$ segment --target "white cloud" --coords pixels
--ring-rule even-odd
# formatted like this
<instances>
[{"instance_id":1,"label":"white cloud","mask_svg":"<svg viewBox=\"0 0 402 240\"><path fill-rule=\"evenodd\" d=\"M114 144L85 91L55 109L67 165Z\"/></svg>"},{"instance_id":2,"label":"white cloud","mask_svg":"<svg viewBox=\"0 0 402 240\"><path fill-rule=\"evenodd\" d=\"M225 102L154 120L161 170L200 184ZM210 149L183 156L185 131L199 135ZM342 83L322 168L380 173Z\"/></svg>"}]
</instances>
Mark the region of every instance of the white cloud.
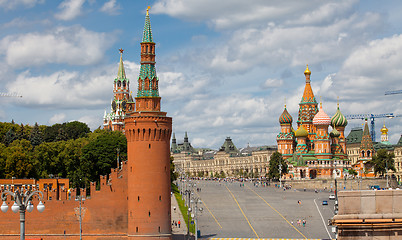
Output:
<instances>
[{"instance_id":1,"label":"white cloud","mask_svg":"<svg viewBox=\"0 0 402 240\"><path fill-rule=\"evenodd\" d=\"M22 6L26 8L31 8L38 4L42 4L46 1L44 0L0 0L0 8L2 8L6 10L11 10L15 9L20 6Z\"/></svg>"},{"instance_id":2,"label":"white cloud","mask_svg":"<svg viewBox=\"0 0 402 240\"><path fill-rule=\"evenodd\" d=\"M25 18L17 17L12 20L1 25L0 28L6 29L7 28L32 28L33 26L42 25L50 25L50 21L48 19L34 20L26 20Z\"/></svg>"},{"instance_id":3,"label":"white cloud","mask_svg":"<svg viewBox=\"0 0 402 240\"><path fill-rule=\"evenodd\" d=\"M8 93L17 92L23 96L18 104L27 107L35 107L65 109L88 109L99 108L104 109L110 107L110 101L113 96L113 82L117 75L118 65L117 60L116 63L111 65L103 66L82 72L65 70L61 71L57 71L48 75L39 75L35 76L28 70L21 73L17 76L15 81L7 83L5 87ZM138 76L139 69L139 65L129 61L124 61L127 78ZM130 82L130 86L131 90L135 91L137 82L135 80ZM100 110L100 116L104 112Z\"/></svg>"},{"instance_id":4,"label":"white cloud","mask_svg":"<svg viewBox=\"0 0 402 240\"><path fill-rule=\"evenodd\" d=\"M67 116L63 113L58 113L54 115L49 119L48 123L51 125L55 124L56 123L63 123L65 121L66 117Z\"/></svg>"},{"instance_id":5,"label":"white cloud","mask_svg":"<svg viewBox=\"0 0 402 240\"><path fill-rule=\"evenodd\" d=\"M330 22L342 17L344 15L349 13L357 1L316 1L299 0L287 1L274 1L256 0L251 3L243 0L220 0L222 1L206 0L201 1L197 0L160 0L154 4L152 9L153 13L162 13L179 18L194 21L206 21L212 26L217 29L237 28L240 26L255 26L262 23L279 22L283 24L293 25L306 24L321 24ZM288 20L291 15L293 20Z\"/></svg>"},{"instance_id":6,"label":"white cloud","mask_svg":"<svg viewBox=\"0 0 402 240\"><path fill-rule=\"evenodd\" d=\"M277 80L279 79L268 79L260 86L264 89L272 88L276 88L282 86L283 84L283 80L281 79Z\"/></svg>"},{"instance_id":7,"label":"white cloud","mask_svg":"<svg viewBox=\"0 0 402 240\"><path fill-rule=\"evenodd\" d=\"M116 40L112 34L92 32L80 26L76 25L71 27L58 27L46 33L28 33L14 36L10 35L4 38L0 42L0 52L5 52L7 62L11 67L18 68L41 65L52 63L67 63L71 65L87 65L95 63L99 61L103 58L105 50Z\"/></svg>"},{"instance_id":8,"label":"white cloud","mask_svg":"<svg viewBox=\"0 0 402 240\"><path fill-rule=\"evenodd\" d=\"M64 20L66 21L71 20L81 15L82 13L81 9L83 4L84 4L85 0L65 0L57 7L62 10L58 13L54 15L57 19Z\"/></svg>"},{"instance_id":9,"label":"white cloud","mask_svg":"<svg viewBox=\"0 0 402 240\"><path fill-rule=\"evenodd\" d=\"M118 15L120 14L119 10L121 9L120 5L116 3L116 0L111 0L107 2L101 7L100 11L104 12L110 15Z\"/></svg>"}]
</instances>

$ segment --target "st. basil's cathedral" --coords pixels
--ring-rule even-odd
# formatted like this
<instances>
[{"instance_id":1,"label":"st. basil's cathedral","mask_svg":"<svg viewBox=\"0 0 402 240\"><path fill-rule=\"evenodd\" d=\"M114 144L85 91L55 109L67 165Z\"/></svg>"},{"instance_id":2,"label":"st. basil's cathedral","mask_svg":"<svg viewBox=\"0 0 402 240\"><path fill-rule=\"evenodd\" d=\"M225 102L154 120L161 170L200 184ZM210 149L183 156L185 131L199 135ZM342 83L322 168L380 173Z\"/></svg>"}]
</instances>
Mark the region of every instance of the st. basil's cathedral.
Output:
<instances>
[{"instance_id":1,"label":"st. basil's cathedral","mask_svg":"<svg viewBox=\"0 0 402 240\"><path fill-rule=\"evenodd\" d=\"M311 71L307 67L304 73L306 80L304 92L299 107L299 111L297 123L297 130L295 131L292 125L293 119L285 107L279 119L281 127L281 131L277 136L278 150L287 162L289 171L286 178L305 179L343 177L344 169L350 168L350 162L347 156L346 143L344 132L347 122L345 116L340 112L339 103L335 115L331 118L325 113L321 102L319 108L311 87L310 80ZM329 126L333 128L329 133Z\"/></svg>"}]
</instances>

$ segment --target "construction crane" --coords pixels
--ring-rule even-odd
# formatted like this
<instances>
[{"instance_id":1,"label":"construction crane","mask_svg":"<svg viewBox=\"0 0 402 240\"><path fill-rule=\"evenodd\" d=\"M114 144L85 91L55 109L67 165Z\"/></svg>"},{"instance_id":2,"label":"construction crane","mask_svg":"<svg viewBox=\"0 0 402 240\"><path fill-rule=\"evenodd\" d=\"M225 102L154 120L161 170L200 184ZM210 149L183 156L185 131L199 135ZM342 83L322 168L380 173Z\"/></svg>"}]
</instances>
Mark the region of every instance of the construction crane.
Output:
<instances>
[{"instance_id":1,"label":"construction crane","mask_svg":"<svg viewBox=\"0 0 402 240\"><path fill-rule=\"evenodd\" d=\"M386 91L385 94L386 95L387 95L402 94L402 90L394 90L390 91Z\"/></svg>"},{"instance_id":2,"label":"construction crane","mask_svg":"<svg viewBox=\"0 0 402 240\"><path fill-rule=\"evenodd\" d=\"M0 97L21 97L22 99L22 95L19 95L15 93L4 93L0 92Z\"/></svg>"},{"instance_id":3,"label":"construction crane","mask_svg":"<svg viewBox=\"0 0 402 240\"><path fill-rule=\"evenodd\" d=\"M398 116L397 116L392 113L388 113L384 114L358 114L346 115L345 117L348 119L360 119L364 120L365 119L370 119L371 129L371 137L373 142L377 141L376 140L375 131L375 119L378 118L389 118L400 117Z\"/></svg>"}]
</instances>

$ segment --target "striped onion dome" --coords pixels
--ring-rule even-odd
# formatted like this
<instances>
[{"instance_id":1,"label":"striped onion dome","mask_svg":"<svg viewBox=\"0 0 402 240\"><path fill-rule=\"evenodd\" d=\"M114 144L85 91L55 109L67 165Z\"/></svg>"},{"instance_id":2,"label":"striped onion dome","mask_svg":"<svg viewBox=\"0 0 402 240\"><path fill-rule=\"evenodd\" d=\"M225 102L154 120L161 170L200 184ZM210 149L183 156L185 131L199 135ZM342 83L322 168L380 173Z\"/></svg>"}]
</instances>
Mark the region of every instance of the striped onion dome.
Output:
<instances>
[{"instance_id":1,"label":"striped onion dome","mask_svg":"<svg viewBox=\"0 0 402 240\"><path fill-rule=\"evenodd\" d=\"M279 123L282 124L291 124L293 120L291 115L288 112L286 108L286 105L284 109L284 110L279 119Z\"/></svg>"},{"instance_id":2,"label":"striped onion dome","mask_svg":"<svg viewBox=\"0 0 402 240\"><path fill-rule=\"evenodd\" d=\"M331 132L330 135L331 138L338 137L340 136L339 130L338 132L335 127Z\"/></svg>"},{"instance_id":3,"label":"striped onion dome","mask_svg":"<svg viewBox=\"0 0 402 240\"><path fill-rule=\"evenodd\" d=\"M295 132L295 136L298 137L307 137L309 133L308 132L303 126L301 123L297 131Z\"/></svg>"},{"instance_id":4,"label":"striped onion dome","mask_svg":"<svg viewBox=\"0 0 402 240\"><path fill-rule=\"evenodd\" d=\"M322 103L320 103L320 108L318 112L313 119L313 124L316 125L329 125L331 124L331 120L329 116L323 111L322 107Z\"/></svg>"},{"instance_id":5,"label":"striped onion dome","mask_svg":"<svg viewBox=\"0 0 402 240\"><path fill-rule=\"evenodd\" d=\"M334 127L345 127L348 123L348 122L345 116L341 113L339 107L339 103L337 109L337 110L335 114L331 119L331 126Z\"/></svg>"}]
</instances>

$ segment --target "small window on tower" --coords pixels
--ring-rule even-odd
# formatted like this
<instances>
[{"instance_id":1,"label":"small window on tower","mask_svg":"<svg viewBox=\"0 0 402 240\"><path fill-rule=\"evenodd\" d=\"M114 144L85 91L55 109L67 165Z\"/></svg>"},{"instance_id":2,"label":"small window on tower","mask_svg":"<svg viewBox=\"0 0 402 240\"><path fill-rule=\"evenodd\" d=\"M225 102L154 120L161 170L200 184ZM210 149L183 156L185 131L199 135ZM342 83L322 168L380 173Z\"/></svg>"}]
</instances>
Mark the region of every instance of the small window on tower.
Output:
<instances>
[{"instance_id":1,"label":"small window on tower","mask_svg":"<svg viewBox=\"0 0 402 240\"><path fill-rule=\"evenodd\" d=\"M121 81L119 80L117 84L119 88L120 86L121 88Z\"/></svg>"},{"instance_id":2,"label":"small window on tower","mask_svg":"<svg viewBox=\"0 0 402 240\"><path fill-rule=\"evenodd\" d=\"M123 81L123 86L125 89L126 85L126 81Z\"/></svg>"}]
</instances>

